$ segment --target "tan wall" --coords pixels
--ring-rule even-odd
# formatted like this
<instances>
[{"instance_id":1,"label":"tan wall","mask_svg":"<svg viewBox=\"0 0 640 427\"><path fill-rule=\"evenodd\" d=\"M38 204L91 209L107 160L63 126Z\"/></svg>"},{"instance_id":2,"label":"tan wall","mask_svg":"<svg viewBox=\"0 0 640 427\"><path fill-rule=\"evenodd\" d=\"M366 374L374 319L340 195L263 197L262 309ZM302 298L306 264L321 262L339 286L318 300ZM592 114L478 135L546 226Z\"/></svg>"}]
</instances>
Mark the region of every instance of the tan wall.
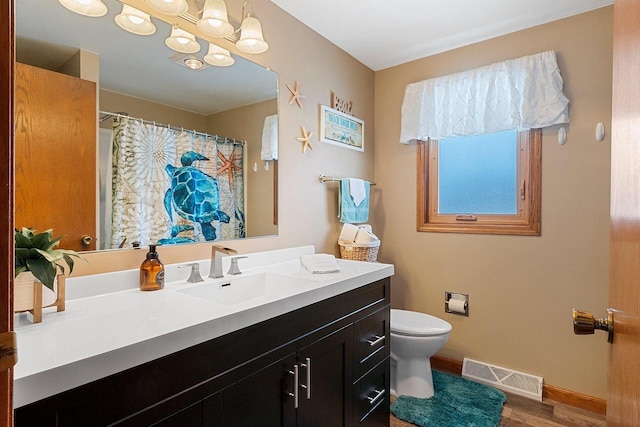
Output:
<instances>
[{"instance_id":1,"label":"tan wall","mask_svg":"<svg viewBox=\"0 0 640 427\"><path fill-rule=\"evenodd\" d=\"M262 132L265 117L278 113L277 100L274 99L222 112L208 117L208 131L246 141L246 194L247 204L245 209L246 221L246 232L248 237L259 236L267 236L277 234L277 227L274 223L274 173L273 162L269 162L270 166L269 170L265 170L261 156ZM256 172L252 169L254 162L257 167Z\"/></svg>"},{"instance_id":2,"label":"tan wall","mask_svg":"<svg viewBox=\"0 0 640 427\"><path fill-rule=\"evenodd\" d=\"M150 101L102 89L100 92L100 110L114 113L123 112L132 117L155 121L159 123L169 124L175 127L181 127L202 132L207 131L207 117L203 115Z\"/></svg>"},{"instance_id":3,"label":"tan wall","mask_svg":"<svg viewBox=\"0 0 640 427\"><path fill-rule=\"evenodd\" d=\"M269 51L249 58L276 71L279 76L279 128L280 132L279 179L279 218L278 236L232 241L227 244L243 253L311 244L320 252L338 253L337 240L341 228L337 218L337 193L335 184L322 184L317 180L320 174L369 178L373 177L374 139L374 72L351 57L267 0L255 0L253 4L255 12L261 21L266 40L270 45ZM354 102L353 113L366 122L365 153L318 142L319 105L331 105L331 91ZM137 268L144 258L142 251L138 254L127 251L87 254L88 264L78 262L74 274L80 275L129 268ZM166 264L210 257L210 243L177 247L159 248L160 257ZM300 91L305 97L302 110L296 104L288 105L289 93L285 84L293 85L296 81L300 82ZM302 154L301 145L295 138L301 135L301 125L313 132L312 142L314 149ZM228 11L234 17L241 10L242 0L227 1Z\"/></svg>"},{"instance_id":4,"label":"tan wall","mask_svg":"<svg viewBox=\"0 0 640 427\"><path fill-rule=\"evenodd\" d=\"M608 346L604 334L593 337L573 336L570 311L575 306L603 315L607 306L608 278L610 154L610 138L596 143L594 136L596 123L602 121L609 130L611 122L612 6L599 10L490 40L384 70L376 73L376 136L375 176L381 196L376 204L374 224L382 240L380 260L395 263L396 271L392 284L392 307L421 311L441 317L453 325L452 336L441 354L459 360L466 357L542 376L546 383L594 396L606 397L606 366ZM399 144L401 107L405 86L409 83L465 70L547 50L556 50L565 85L565 93L571 102L567 144L561 147L557 142L557 126L543 131L542 189L542 235L538 237L495 236L425 233L416 233L416 147ZM444 290L470 293L470 316L464 317L444 313Z\"/></svg>"}]
</instances>

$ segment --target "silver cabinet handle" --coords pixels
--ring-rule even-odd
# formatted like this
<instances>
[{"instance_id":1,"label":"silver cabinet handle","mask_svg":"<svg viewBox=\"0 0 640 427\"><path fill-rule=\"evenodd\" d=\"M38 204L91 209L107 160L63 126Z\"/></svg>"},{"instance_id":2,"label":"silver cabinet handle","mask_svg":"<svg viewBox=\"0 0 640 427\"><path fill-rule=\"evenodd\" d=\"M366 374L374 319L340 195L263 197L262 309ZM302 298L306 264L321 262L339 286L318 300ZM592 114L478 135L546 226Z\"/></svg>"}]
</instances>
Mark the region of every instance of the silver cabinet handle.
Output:
<instances>
[{"instance_id":1,"label":"silver cabinet handle","mask_svg":"<svg viewBox=\"0 0 640 427\"><path fill-rule=\"evenodd\" d=\"M299 365L294 363L293 370L288 372L294 376L294 389L293 393L289 392L288 395L293 397L294 399L294 408L297 409L299 405L299 395L298 391L299 385Z\"/></svg>"},{"instance_id":2,"label":"silver cabinet handle","mask_svg":"<svg viewBox=\"0 0 640 427\"><path fill-rule=\"evenodd\" d=\"M372 406L385 395L385 390L375 390L375 389L373 390L376 395L373 397L366 396L368 397L365 397L369 400L369 404Z\"/></svg>"},{"instance_id":3,"label":"silver cabinet handle","mask_svg":"<svg viewBox=\"0 0 640 427\"><path fill-rule=\"evenodd\" d=\"M370 345L372 347L376 345L385 340L385 336L379 336L375 335L373 338L366 340Z\"/></svg>"},{"instance_id":4,"label":"silver cabinet handle","mask_svg":"<svg viewBox=\"0 0 640 427\"><path fill-rule=\"evenodd\" d=\"M311 400L311 360L308 356L306 359L306 363L301 363L300 366L306 369L306 384L301 384L300 387L301 387L307 390L306 391L307 400Z\"/></svg>"}]
</instances>

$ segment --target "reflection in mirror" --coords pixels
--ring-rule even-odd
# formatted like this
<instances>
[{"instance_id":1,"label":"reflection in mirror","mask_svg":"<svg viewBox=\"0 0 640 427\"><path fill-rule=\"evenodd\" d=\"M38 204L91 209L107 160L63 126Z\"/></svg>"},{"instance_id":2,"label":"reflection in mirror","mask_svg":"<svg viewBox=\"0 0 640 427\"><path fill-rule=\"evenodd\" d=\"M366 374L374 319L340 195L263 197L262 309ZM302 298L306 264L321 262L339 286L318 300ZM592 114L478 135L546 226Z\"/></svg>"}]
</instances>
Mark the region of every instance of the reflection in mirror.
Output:
<instances>
[{"instance_id":1,"label":"reflection in mirror","mask_svg":"<svg viewBox=\"0 0 640 427\"><path fill-rule=\"evenodd\" d=\"M157 32L148 36L134 35L119 28L113 18L123 10L118 0L103 0L109 12L100 18L89 18L69 11L55 1L20 0L16 5L16 227L30 226L40 230L52 229L55 235L64 235L61 247L78 250L129 248L155 243L174 244L270 235L277 234L277 74L236 55L231 66L213 66L204 61L210 43L197 37L199 53L183 54L170 49L165 42L172 32L171 25L152 17ZM189 68L184 59L198 59L204 66L196 70ZM197 1L190 1L190 14L196 15Z\"/></svg>"}]
</instances>

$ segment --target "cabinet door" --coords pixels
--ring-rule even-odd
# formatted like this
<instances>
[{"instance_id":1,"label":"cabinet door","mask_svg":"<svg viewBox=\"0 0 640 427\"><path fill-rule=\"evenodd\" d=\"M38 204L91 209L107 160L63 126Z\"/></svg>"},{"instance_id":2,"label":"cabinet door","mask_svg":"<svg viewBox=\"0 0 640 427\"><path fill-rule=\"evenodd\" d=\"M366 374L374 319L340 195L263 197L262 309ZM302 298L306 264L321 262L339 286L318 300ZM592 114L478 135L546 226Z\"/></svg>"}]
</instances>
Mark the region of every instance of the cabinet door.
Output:
<instances>
[{"instance_id":1,"label":"cabinet door","mask_svg":"<svg viewBox=\"0 0 640 427\"><path fill-rule=\"evenodd\" d=\"M288 393L293 393L294 378L291 372L295 363L295 355L292 354L252 374L229 387L222 392L222 418L220 417L219 400L216 396L204 400L203 426L211 427L223 425L227 427L245 427L249 426L272 427L283 427L296 426L296 411L293 397ZM219 424L222 419L224 424Z\"/></svg>"},{"instance_id":2,"label":"cabinet door","mask_svg":"<svg viewBox=\"0 0 640 427\"><path fill-rule=\"evenodd\" d=\"M351 426L352 417L353 347L353 327L349 325L319 340L298 352L298 363L300 367L300 400L298 420L298 426L336 427L345 426Z\"/></svg>"}]
</instances>

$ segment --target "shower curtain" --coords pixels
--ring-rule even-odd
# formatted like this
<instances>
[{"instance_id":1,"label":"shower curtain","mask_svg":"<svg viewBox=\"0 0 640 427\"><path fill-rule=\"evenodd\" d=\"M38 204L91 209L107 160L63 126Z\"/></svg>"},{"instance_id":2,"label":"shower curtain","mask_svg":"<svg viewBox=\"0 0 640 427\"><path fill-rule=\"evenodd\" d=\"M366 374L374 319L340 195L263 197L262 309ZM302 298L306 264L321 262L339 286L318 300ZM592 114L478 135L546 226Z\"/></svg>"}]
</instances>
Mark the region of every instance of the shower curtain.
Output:
<instances>
[{"instance_id":1,"label":"shower curtain","mask_svg":"<svg viewBox=\"0 0 640 427\"><path fill-rule=\"evenodd\" d=\"M125 247L221 240L245 237L243 144L221 137L184 130L178 130L132 118L120 117L114 120L113 138L112 191L113 189L111 248Z\"/></svg>"}]
</instances>

